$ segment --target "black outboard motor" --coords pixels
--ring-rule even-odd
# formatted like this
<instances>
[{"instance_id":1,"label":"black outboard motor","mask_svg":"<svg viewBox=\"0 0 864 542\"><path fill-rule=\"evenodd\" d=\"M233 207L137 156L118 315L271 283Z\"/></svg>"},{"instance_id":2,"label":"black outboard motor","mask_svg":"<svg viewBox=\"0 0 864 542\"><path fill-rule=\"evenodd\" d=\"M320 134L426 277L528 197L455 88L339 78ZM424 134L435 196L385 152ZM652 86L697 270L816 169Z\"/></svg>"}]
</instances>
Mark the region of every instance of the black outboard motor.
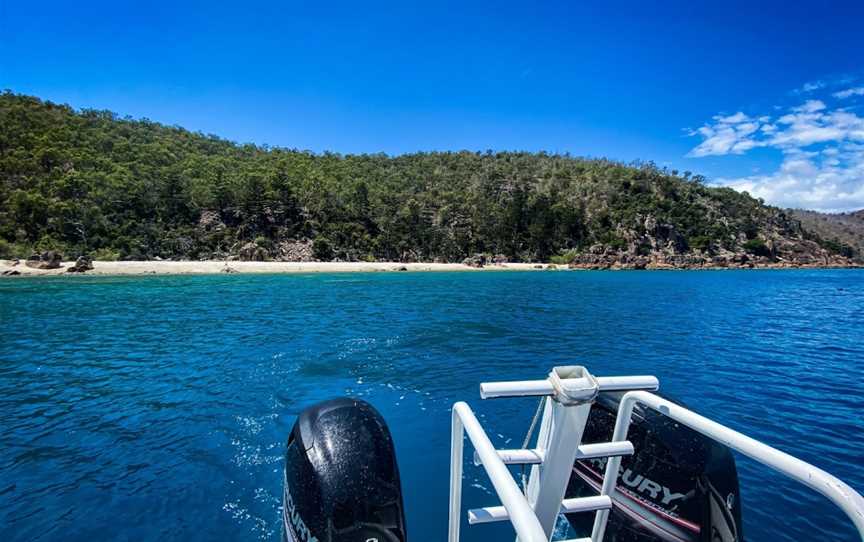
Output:
<instances>
[{"instance_id":1,"label":"black outboard motor","mask_svg":"<svg viewBox=\"0 0 864 542\"><path fill-rule=\"evenodd\" d=\"M300 414L288 438L286 455L283 497L283 542L405 542L406 534L401 484L391 435L381 415L370 405L362 400L341 398L313 405Z\"/></svg>"},{"instance_id":2,"label":"black outboard motor","mask_svg":"<svg viewBox=\"0 0 864 542\"><path fill-rule=\"evenodd\" d=\"M635 455L623 457L616 490L604 540L611 542L742 542L741 508L736 466L733 454L728 448L638 403L634 409L628 438L634 445ZM621 394L600 394L592 409L583 437L584 443L607 442L611 440ZM580 460L575 463L567 491L567 497L595 496L601 487L607 459ZM590 536L594 514L574 514L566 517L579 536Z\"/></svg>"}]
</instances>

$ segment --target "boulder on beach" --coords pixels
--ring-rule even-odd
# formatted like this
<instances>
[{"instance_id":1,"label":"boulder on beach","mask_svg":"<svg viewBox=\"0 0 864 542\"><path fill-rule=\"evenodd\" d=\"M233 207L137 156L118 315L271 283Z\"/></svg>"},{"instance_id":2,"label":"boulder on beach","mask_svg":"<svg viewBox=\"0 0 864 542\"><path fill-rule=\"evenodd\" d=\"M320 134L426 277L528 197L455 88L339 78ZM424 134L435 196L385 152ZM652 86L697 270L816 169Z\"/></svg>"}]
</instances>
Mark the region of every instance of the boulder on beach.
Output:
<instances>
[{"instance_id":1,"label":"boulder on beach","mask_svg":"<svg viewBox=\"0 0 864 542\"><path fill-rule=\"evenodd\" d=\"M78 257L75 264L67 269L67 272L82 273L93 269L92 258L87 255L83 255Z\"/></svg>"},{"instance_id":2,"label":"boulder on beach","mask_svg":"<svg viewBox=\"0 0 864 542\"><path fill-rule=\"evenodd\" d=\"M61 267L62 261L62 254L56 251L49 250L38 254L35 253L30 256L25 263L28 267L38 269L56 269Z\"/></svg>"},{"instance_id":3,"label":"boulder on beach","mask_svg":"<svg viewBox=\"0 0 864 542\"><path fill-rule=\"evenodd\" d=\"M44 269L56 269L61 267L62 261L62 256L59 252L53 251L47 251L42 254L42 261Z\"/></svg>"},{"instance_id":4,"label":"boulder on beach","mask_svg":"<svg viewBox=\"0 0 864 542\"><path fill-rule=\"evenodd\" d=\"M464 265L472 267L481 268L487 263L487 259L485 255L480 253L478 253L464 259L462 263Z\"/></svg>"}]
</instances>

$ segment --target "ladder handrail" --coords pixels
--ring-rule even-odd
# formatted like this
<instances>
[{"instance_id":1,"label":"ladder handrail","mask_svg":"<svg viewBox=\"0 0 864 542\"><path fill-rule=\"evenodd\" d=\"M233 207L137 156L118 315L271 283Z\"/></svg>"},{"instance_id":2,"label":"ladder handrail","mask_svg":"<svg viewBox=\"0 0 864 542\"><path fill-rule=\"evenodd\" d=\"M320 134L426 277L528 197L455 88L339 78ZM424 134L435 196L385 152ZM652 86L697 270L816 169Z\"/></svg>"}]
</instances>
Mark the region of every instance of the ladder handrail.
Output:
<instances>
[{"instance_id":1,"label":"ladder handrail","mask_svg":"<svg viewBox=\"0 0 864 542\"><path fill-rule=\"evenodd\" d=\"M817 491L839 507L852 521L864 542L864 498L848 485L832 475L812 465L660 397L646 391L632 391L625 394L620 403L612 441L626 441L634 406L640 403L704 435ZM601 495L610 495L616 486L621 457L610 457L607 463ZM595 542L602 542L609 510L602 510L597 512L591 538Z\"/></svg>"},{"instance_id":2,"label":"ladder handrail","mask_svg":"<svg viewBox=\"0 0 864 542\"><path fill-rule=\"evenodd\" d=\"M572 442L550 433L547 445L558 446L562 449L543 450L541 465L534 465L529 483L529 490L527 496L517 485L500 454L494 447L467 403L458 402L453 405L452 415L449 524L448 542L458 542L460 533L463 460L463 433L467 433L476 451L476 457L483 466L504 507L503 513L496 512L496 518L509 520L513 524L519 542L548 542L554 525L554 515L551 524L547 525L551 514L557 515L561 508L567 483L558 484L560 476L551 475L566 463L568 473L572 466L574 457L578 457L579 438ZM529 396L549 396L541 425L541 436L546 425L554 426L552 419L562 423L569 418L568 429L577 429L580 438L587 418L588 410L572 419L572 408L590 408L591 401L597 392L649 389L656 390L660 384L654 376L594 377L581 366L554 367L547 380L481 383L480 388L481 398ZM608 453L632 453L632 446L627 450L609 448ZM548 470L545 482L539 480L540 466ZM554 495L559 489L560 494L556 502Z\"/></svg>"},{"instance_id":3,"label":"ladder handrail","mask_svg":"<svg viewBox=\"0 0 864 542\"><path fill-rule=\"evenodd\" d=\"M450 497L449 542L458 542L461 517L461 496L463 444L463 431L467 434L492 484L504 507L520 541L525 542L548 542L548 539L533 509L516 483L469 406L464 402L458 402L453 405L452 414L451 472Z\"/></svg>"}]
</instances>

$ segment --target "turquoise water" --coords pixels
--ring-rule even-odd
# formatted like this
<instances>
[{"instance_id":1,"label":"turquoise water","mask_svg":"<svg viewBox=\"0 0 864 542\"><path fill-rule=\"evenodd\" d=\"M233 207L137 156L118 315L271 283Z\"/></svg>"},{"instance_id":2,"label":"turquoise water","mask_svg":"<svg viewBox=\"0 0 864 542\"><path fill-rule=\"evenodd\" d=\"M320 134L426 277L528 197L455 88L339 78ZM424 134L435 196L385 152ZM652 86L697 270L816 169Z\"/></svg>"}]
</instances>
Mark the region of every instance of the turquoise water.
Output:
<instances>
[{"instance_id":1,"label":"turquoise water","mask_svg":"<svg viewBox=\"0 0 864 542\"><path fill-rule=\"evenodd\" d=\"M0 281L0 540L277 540L283 444L296 413L309 403L343 394L360 396L377 406L390 424L399 454L411 541L438 541L446 539L450 404L466 399L479 413L496 445L518 446L533 412L534 400L480 401L476 386L483 380L542 378L552 365L582 363L601 375L649 373L660 377L663 391L707 415L823 467L864 493L864 349L864 272L822 271L454 273L38 279ZM817 540L856 540L851 529L825 499L739 459L747 541L794 541L814 533ZM466 464L465 507L497 504L482 471ZM507 525L465 527L464 540L512 539Z\"/></svg>"}]
</instances>

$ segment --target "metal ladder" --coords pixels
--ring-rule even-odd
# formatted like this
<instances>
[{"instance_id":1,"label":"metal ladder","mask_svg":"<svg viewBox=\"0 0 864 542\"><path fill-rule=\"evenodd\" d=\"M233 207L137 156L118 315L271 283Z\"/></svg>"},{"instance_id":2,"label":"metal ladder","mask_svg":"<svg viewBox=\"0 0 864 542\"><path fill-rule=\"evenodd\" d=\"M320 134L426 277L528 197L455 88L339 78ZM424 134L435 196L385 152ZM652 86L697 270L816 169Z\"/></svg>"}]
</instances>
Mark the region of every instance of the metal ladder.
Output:
<instances>
[{"instance_id":1,"label":"metal ladder","mask_svg":"<svg viewBox=\"0 0 864 542\"><path fill-rule=\"evenodd\" d=\"M840 480L817 468L648 392L657 390L660 384L654 376L594 377L582 366L555 367L546 380L485 383L480 385L481 398L546 396L536 447L532 449L496 450L469 406L463 402L454 403L452 417L449 525L448 542L458 542L460 536L464 433L475 448L474 462L483 466L500 500L502 505L468 510L469 525L509 520L521 542L549 542L558 516L563 513L594 512L595 518L591 536L565 542L602 542L617 481L622 456L634 454L633 445L626 439L633 407L640 403L814 489L839 506L852 521L864 542L864 498ZM627 392L620 402L612 442L582 445L582 437L593 402L600 392ZM565 492L575 460L608 457L601 492L595 496L565 499ZM532 465L526 494L519 488L506 465Z\"/></svg>"}]
</instances>

